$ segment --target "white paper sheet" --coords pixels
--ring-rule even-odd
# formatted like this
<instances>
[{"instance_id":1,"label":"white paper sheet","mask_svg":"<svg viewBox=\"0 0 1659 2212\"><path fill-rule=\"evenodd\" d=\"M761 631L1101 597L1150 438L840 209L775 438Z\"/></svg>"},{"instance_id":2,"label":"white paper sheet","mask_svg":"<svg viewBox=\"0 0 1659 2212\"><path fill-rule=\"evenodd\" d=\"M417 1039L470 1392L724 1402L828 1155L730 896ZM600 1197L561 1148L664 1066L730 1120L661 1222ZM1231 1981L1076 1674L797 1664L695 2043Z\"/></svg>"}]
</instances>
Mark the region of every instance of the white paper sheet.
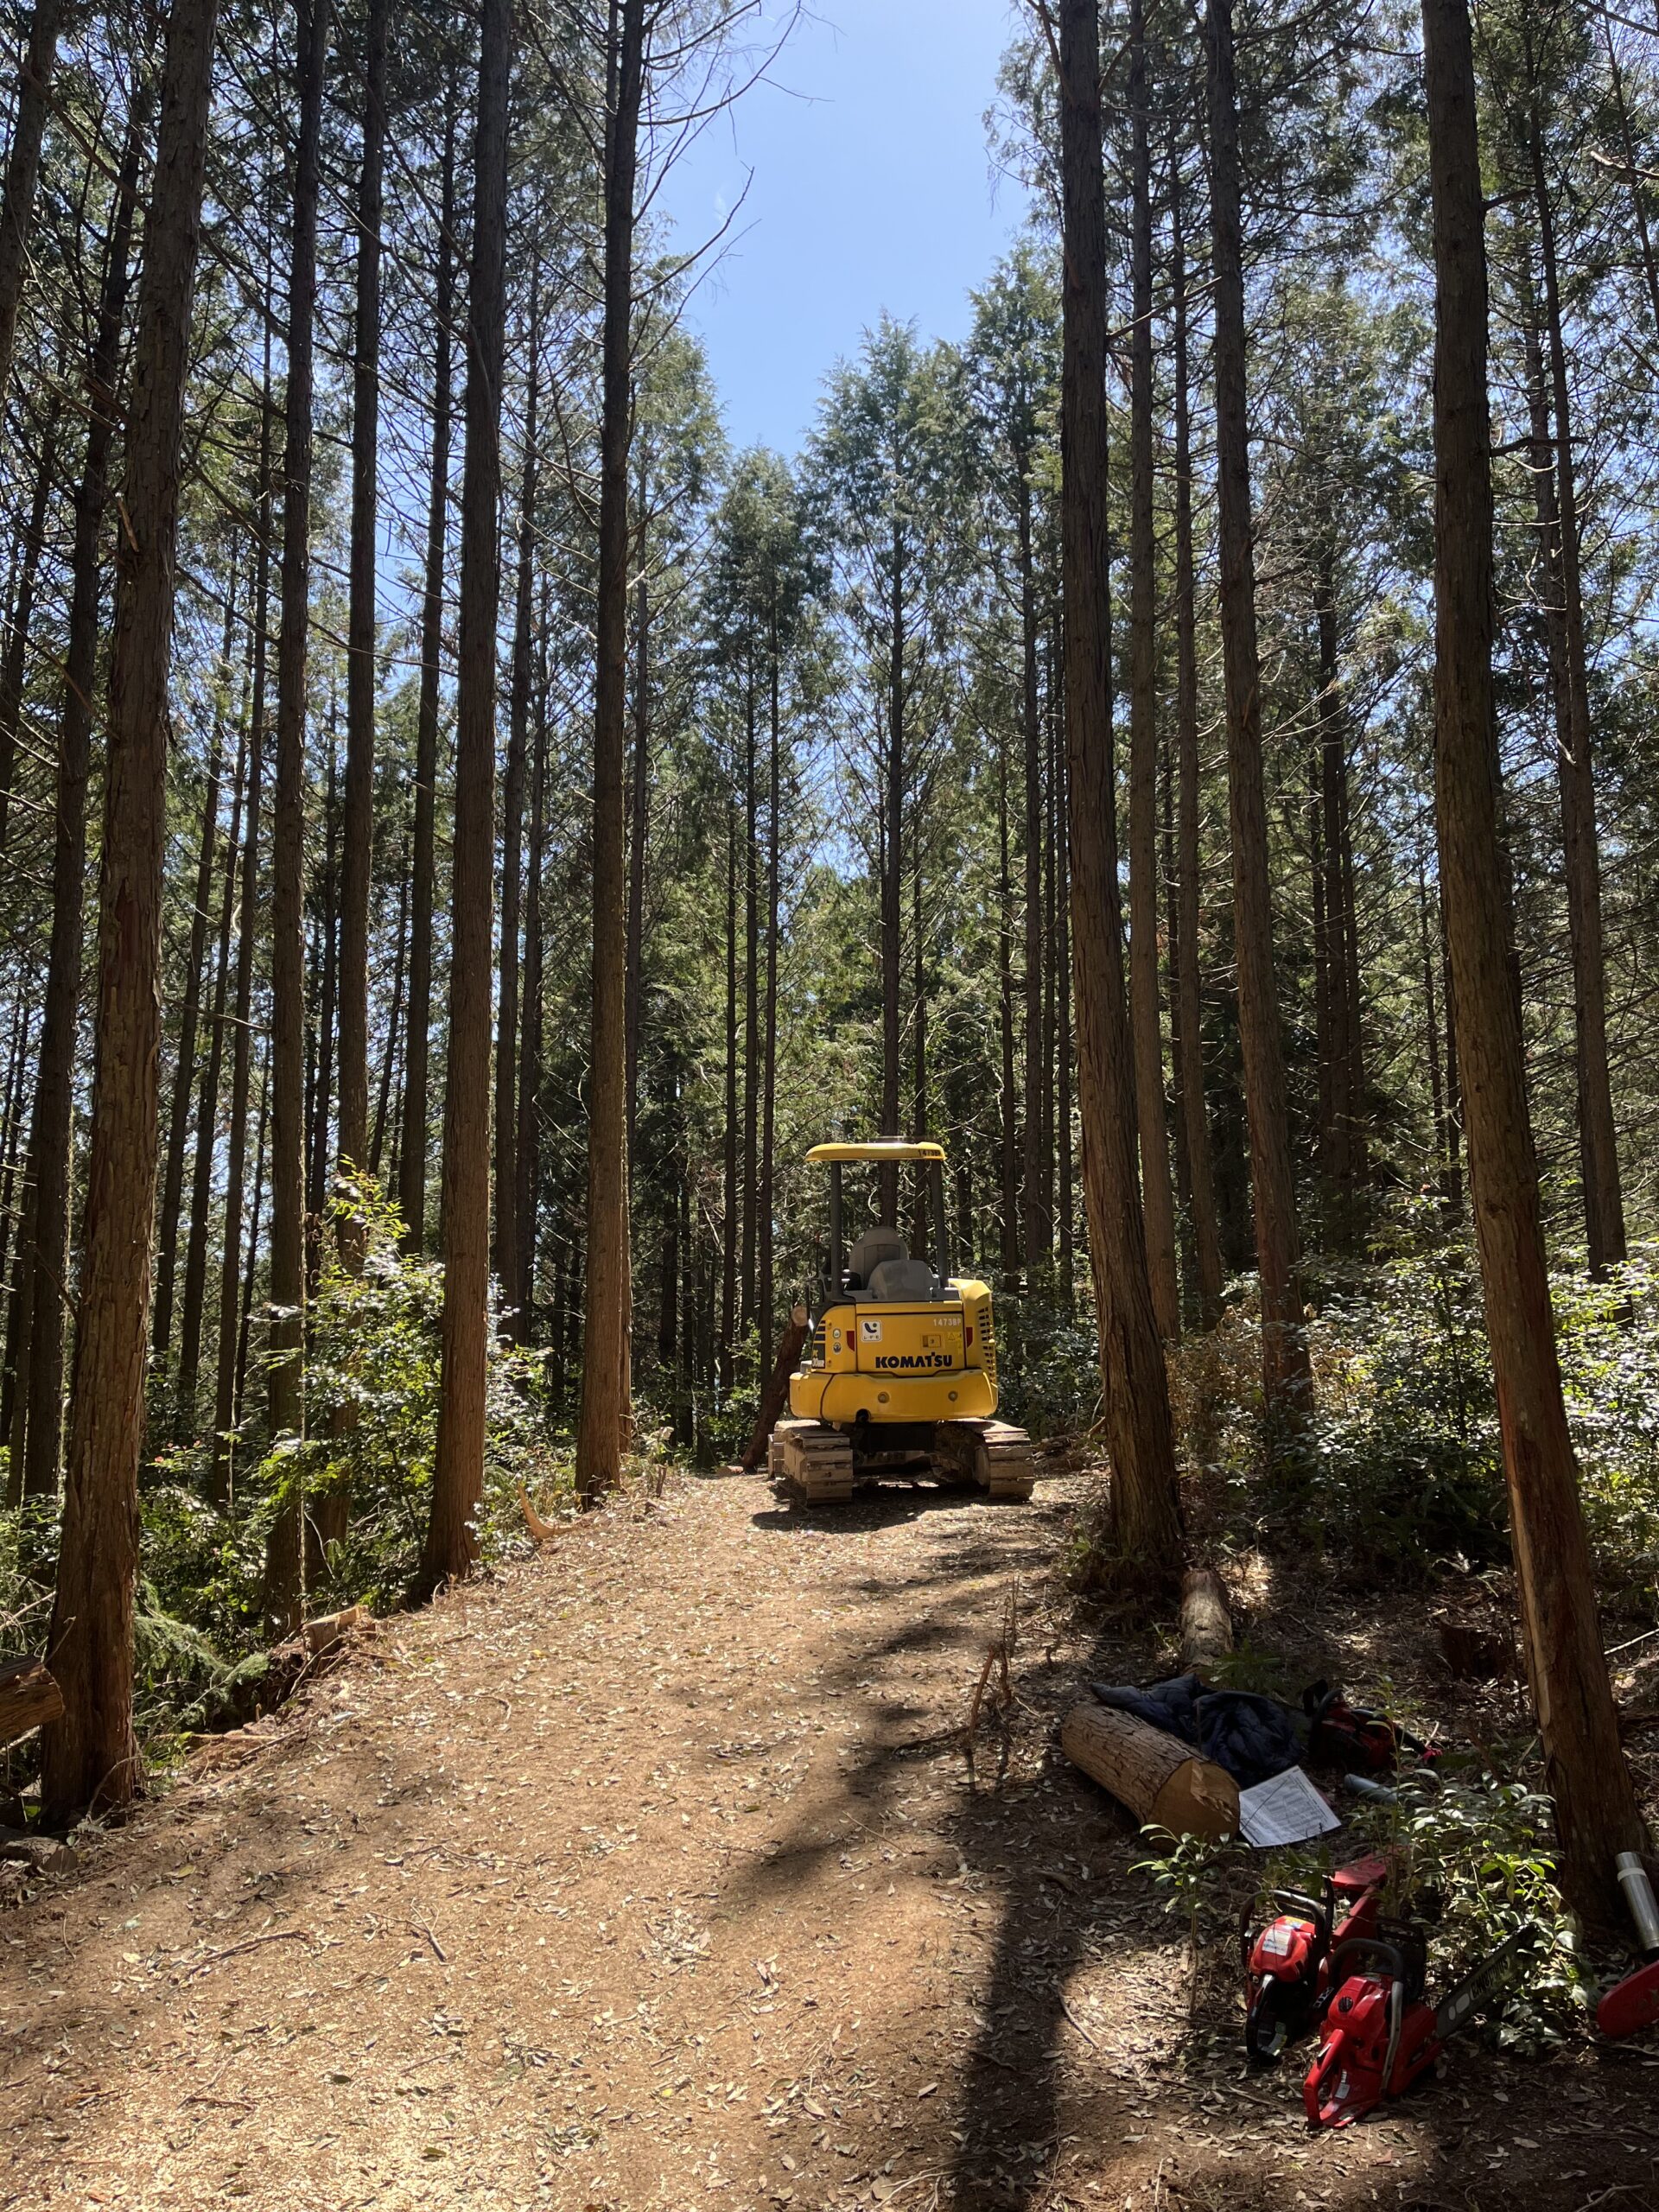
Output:
<instances>
[{"instance_id":1,"label":"white paper sheet","mask_svg":"<svg viewBox=\"0 0 1659 2212\"><path fill-rule=\"evenodd\" d=\"M1292 1767L1278 1776L1239 1794L1240 1830L1245 1840L1256 1848L1270 1848L1297 1843L1338 1828L1341 1821L1300 1767Z\"/></svg>"}]
</instances>

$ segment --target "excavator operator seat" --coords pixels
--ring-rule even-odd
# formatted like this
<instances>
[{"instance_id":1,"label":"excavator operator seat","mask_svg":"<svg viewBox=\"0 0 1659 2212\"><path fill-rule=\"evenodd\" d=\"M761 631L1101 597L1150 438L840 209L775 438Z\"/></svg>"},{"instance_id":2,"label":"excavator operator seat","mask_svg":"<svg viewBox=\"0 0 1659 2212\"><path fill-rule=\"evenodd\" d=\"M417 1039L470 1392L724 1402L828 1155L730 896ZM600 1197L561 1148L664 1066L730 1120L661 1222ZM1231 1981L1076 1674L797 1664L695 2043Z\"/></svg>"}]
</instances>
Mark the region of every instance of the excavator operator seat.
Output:
<instances>
[{"instance_id":1,"label":"excavator operator seat","mask_svg":"<svg viewBox=\"0 0 1659 2212\"><path fill-rule=\"evenodd\" d=\"M892 1226L878 1225L867 1230L854 1243L849 1255L847 1281L849 1289L863 1292L876 1301L891 1302L930 1297L932 1288L932 1274L925 1262L911 1259L902 1235Z\"/></svg>"},{"instance_id":2,"label":"excavator operator seat","mask_svg":"<svg viewBox=\"0 0 1659 2212\"><path fill-rule=\"evenodd\" d=\"M870 1294L875 1300L884 1302L912 1302L931 1300L935 1291L932 1272L925 1262L907 1257L884 1261L874 1268L869 1285Z\"/></svg>"}]
</instances>

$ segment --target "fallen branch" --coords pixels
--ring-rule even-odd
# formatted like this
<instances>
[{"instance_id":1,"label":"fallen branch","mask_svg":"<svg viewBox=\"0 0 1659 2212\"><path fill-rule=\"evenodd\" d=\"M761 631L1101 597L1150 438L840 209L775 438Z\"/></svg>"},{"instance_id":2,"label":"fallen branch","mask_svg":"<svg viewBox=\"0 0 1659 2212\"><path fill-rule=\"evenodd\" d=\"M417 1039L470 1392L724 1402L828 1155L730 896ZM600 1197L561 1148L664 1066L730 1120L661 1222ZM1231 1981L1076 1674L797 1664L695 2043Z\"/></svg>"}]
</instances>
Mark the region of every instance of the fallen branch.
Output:
<instances>
[{"instance_id":1,"label":"fallen branch","mask_svg":"<svg viewBox=\"0 0 1659 2212\"><path fill-rule=\"evenodd\" d=\"M269 1944L292 1940L311 1941L311 1930L294 1929L264 1933L208 1955L188 1968L183 1979L188 1980L225 1960L251 1952Z\"/></svg>"},{"instance_id":2,"label":"fallen branch","mask_svg":"<svg viewBox=\"0 0 1659 2212\"><path fill-rule=\"evenodd\" d=\"M521 1485L518 1491L518 1499L524 1519L532 1541L538 1544L550 1543L556 1540L559 1531L557 1525L544 1519L538 1512L531 1502L525 1489Z\"/></svg>"}]
</instances>

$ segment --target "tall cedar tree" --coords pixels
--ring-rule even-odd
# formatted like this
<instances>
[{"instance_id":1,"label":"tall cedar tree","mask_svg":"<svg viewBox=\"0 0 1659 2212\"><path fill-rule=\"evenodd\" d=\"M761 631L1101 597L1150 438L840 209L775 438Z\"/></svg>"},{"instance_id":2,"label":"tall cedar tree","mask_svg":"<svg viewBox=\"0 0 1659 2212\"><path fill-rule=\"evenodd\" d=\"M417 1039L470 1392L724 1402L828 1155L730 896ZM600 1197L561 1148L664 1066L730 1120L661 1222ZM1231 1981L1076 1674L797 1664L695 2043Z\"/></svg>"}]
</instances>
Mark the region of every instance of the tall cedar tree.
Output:
<instances>
[{"instance_id":1,"label":"tall cedar tree","mask_svg":"<svg viewBox=\"0 0 1659 2212\"><path fill-rule=\"evenodd\" d=\"M1160 1333L1169 1341L1180 1334L1176 1237L1164 1079L1158 938L1159 893L1156 823L1157 687L1155 615L1157 594L1154 466L1152 225L1147 51L1144 0L1130 0L1128 90L1132 124L1131 529L1131 662L1129 816L1130 998L1143 1199L1151 1289Z\"/></svg>"},{"instance_id":2,"label":"tall cedar tree","mask_svg":"<svg viewBox=\"0 0 1659 2212\"><path fill-rule=\"evenodd\" d=\"M1177 862L1179 920L1177 945L1180 1105L1185 1128L1200 1319L1208 1328L1220 1317L1224 1274L1215 1189L1212 1146L1205 1091L1199 951L1201 913L1200 850L1201 821L1197 621L1193 531L1187 280L1180 143L1173 134L1170 160L1172 329L1174 386L1174 589L1177 640L1176 730L1178 802Z\"/></svg>"},{"instance_id":3,"label":"tall cedar tree","mask_svg":"<svg viewBox=\"0 0 1659 2212\"><path fill-rule=\"evenodd\" d=\"M48 1655L64 1700L63 1716L43 1732L41 1792L44 1817L55 1823L130 1801L140 1772L132 1718L138 1465L143 1443L151 1224L156 1197L168 705L184 404L206 161L217 0L176 0L170 15L126 435L125 529L119 548L108 704L108 744L99 903L99 967L95 1070L72 1415L58 1575Z\"/></svg>"},{"instance_id":4,"label":"tall cedar tree","mask_svg":"<svg viewBox=\"0 0 1659 2212\"><path fill-rule=\"evenodd\" d=\"M3 405L10 379L19 309L30 261L29 244L36 200L46 117L52 105L60 34L66 10L63 0L40 0L32 14L29 37L18 81L11 143L0 208L0 405Z\"/></svg>"},{"instance_id":5,"label":"tall cedar tree","mask_svg":"<svg viewBox=\"0 0 1659 2212\"><path fill-rule=\"evenodd\" d=\"M422 618L414 802L408 1028L397 1192L406 1248L418 1254L424 1249L429 1140L429 1077L434 920L435 904L435 824L443 609L453 408L452 379L453 320L454 312L455 115L459 101L453 67L448 71L435 307L432 459Z\"/></svg>"},{"instance_id":6,"label":"tall cedar tree","mask_svg":"<svg viewBox=\"0 0 1659 2212\"><path fill-rule=\"evenodd\" d=\"M1436 286L1435 451L1435 775L1441 889L1450 951L1478 1238L1497 1398L1525 1649L1555 1811L1564 1891L1577 1909L1606 1923L1618 1917L1615 1853L1644 1845L1602 1649L1595 1588L1562 1393L1541 1230L1500 836L1497 724L1491 661L1494 620L1486 265L1474 70L1466 0L1422 0Z\"/></svg>"},{"instance_id":7,"label":"tall cedar tree","mask_svg":"<svg viewBox=\"0 0 1659 2212\"><path fill-rule=\"evenodd\" d=\"M385 76L390 0L368 0L364 23L363 135L356 216L357 247L353 374L352 476L346 678L346 742L341 844L338 995L339 1158L363 1170L369 1164L368 950L373 834L376 680L376 612ZM354 1224L343 1243L348 1263L360 1267L363 1238Z\"/></svg>"},{"instance_id":8,"label":"tall cedar tree","mask_svg":"<svg viewBox=\"0 0 1659 2212\"><path fill-rule=\"evenodd\" d=\"M490 1249L491 975L493 901L496 632L499 616L501 381L505 352L509 99L513 31L512 0L484 0L481 15L461 524L461 597L458 641L457 741L448 1066L441 1216L445 1281L442 1319L442 1382L430 1517L416 1583L424 1592L468 1572L477 1559L476 1514L482 1491L486 1428Z\"/></svg>"},{"instance_id":9,"label":"tall cedar tree","mask_svg":"<svg viewBox=\"0 0 1659 2212\"><path fill-rule=\"evenodd\" d=\"M315 342L321 127L332 0L297 0L299 127L295 162L288 312L276 777L272 830L270 1228L268 1424L272 1441L302 1434L306 1282L304 856ZM291 1492L272 1525L267 1545L265 1605L273 1628L289 1628L302 1611L303 1580L302 1499Z\"/></svg>"},{"instance_id":10,"label":"tall cedar tree","mask_svg":"<svg viewBox=\"0 0 1659 2212\"><path fill-rule=\"evenodd\" d=\"M592 1031L582 1376L575 1467L577 1492L585 1503L618 1480L630 1423L630 1246L626 1147L626 799L632 305L638 140L644 71L646 0L622 0L607 140L601 487L598 550L594 792ZM728 1239L733 1234L728 1192Z\"/></svg>"},{"instance_id":11,"label":"tall cedar tree","mask_svg":"<svg viewBox=\"0 0 1659 2212\"><path fill-rule=\"evenodd\" d=\"M1148 1281L1145 1232L1136 1174L1136 1124L1123 970L1109 702L1112 656L1107 609L1107 310L1098 10L1095 0L1061 0L1058 53L1065 263L1062 427L1062 556L1065 607L1064 687L1071 810L1071 918L1074 941L1084 1173L1098 1312L1101 1359L1113 1470L1113 1514L1117 1541L1131 1569L1151 1583L1167 1582L1180 1567L1182 1534L1166 1376Z\"/></svg>"},{"instance_id":12,"label":"tall cedar tree","mask_svg":"<svg viewBox=\"0 0 1659 2212\"><path fill-rule=\"evenodd\" d=\"M70 608L60 711L54 810L52 925L30 1149L35 1178L33 1249L21 1256L36 1277L27 1382L23 1490L29 1496L55 1497L60 1469L66 1307L62 1287L72 1281L69 1223L75 1056L82 977L87 801L98 656L107 480L118 407L117 384L140 168L153 103L148 90L138 89L130 117L94 338L87 365L89 417L81 479L75 505Z\"/></svg>"},{"instance_id":13,"label":"tall cedar tree","mask_svg":"<svg viewBox=\"0 0 1659 2212\"><path fill-rule=\"evenodd\" d=\"M1308 1409L1313 1383L1300 1282L1299 1246L1284 1052L1276 989L1262 752L1261 672L1258 649L1248 434L1241 169L1231 0L1206 0L1220 589L1240 1035L1249 1138L1251 1184L1262 1292L1263 1384L1269 1412L1294 1419Z\"/></svg>"}]
</instances>

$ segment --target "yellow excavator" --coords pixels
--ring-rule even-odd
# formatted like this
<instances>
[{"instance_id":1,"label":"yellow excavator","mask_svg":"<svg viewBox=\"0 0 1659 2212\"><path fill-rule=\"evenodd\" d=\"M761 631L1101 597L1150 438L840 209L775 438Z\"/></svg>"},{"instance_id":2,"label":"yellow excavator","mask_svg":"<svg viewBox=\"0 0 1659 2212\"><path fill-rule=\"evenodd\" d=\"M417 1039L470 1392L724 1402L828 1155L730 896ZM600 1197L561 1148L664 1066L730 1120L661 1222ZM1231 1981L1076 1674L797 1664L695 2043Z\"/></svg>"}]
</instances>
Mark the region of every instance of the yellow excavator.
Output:
<instances>
[{"instance_id":1,"label":"yellow excavator","mask_svg":"<svg viewBox=\"0 0 1659 2212\"><path fill-rule=\"evenodd\" d=\"M995 1499L1027 1499L1034 1479L1027 1433L999 1421L995 1341L989 1287L950 1274L944 1183L944 1152L937 1143L884 1141L819 1144L806 1157L829 1169L829 1268L801 1365L790 1380L789 1415L777 1422L771 1441L770 1473L807 1503L837 1503L887 1476L928 1474L950 1484L976 1484ZM931 1260L912 1256L897 1228L880 1223L843 1245L843 1169L849 1166L891 1166L924 1165L928 1173L935 1250Z\"/></svg>"}]
</instances>

